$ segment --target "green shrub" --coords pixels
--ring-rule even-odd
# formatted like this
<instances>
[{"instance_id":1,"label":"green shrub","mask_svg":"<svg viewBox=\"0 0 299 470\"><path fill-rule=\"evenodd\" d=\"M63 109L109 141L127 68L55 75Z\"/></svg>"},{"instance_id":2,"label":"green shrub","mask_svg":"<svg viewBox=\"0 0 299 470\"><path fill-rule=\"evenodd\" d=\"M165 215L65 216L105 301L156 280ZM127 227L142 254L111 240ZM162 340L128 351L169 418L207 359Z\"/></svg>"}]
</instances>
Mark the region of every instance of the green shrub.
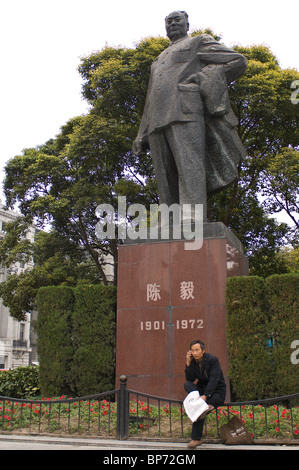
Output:
<instances>
[{"instance_id":1,"label":"green shrub","mask_svg":"<svg viewBox=\"0 0 299 470\"><path fill-rule=\"evenodd\" d=\"M277 275L266 278L265 292L269 310L271 316L270 327L270 331L273 338L273 361L275 377L275 389L277 395L283 395L297 393L299 388L298 371L298 365L291 362L291 354L292 352L291 345L294 340L299 340L299 323L298 319L299 303L299 275L294 273L289 274Z\"/></svg>"},{"instance_id":2,"label":"green shrub","mask_svg":"<svg viewBox=\"0 0 299 470\"><path fill-rule=\"evenodd\" d=\"M227 319L227 338L229 357L229 374L235 399L246 400L266 398L290 394L298 392L298 365L291 362L292 342L299 339L298 308L299 274L293 274L275 275L265 279L253 276L229 278L227 282L226 297Z\"/></svg>"},{"instance_id":3,"label":"green shrub","mask_svg":"<svg viewBox=\"0 0 299 470\"><path fill-rule=\"evenodd\" d=\"M39 372L38 367L33 367L30 366L26 367L20 367L12 370L4 371L0 371L0 395L15 398L29 398L34 397L40 394L39 379Z\"/></svg>"},{"instance_id":4,"label":"green shrub","mask_svg":"<svg viewBox=\"0 0 299 470\"><path fill-rule=\"evenodd\" d=\"M229 356L228 360L229 364L229 374L235 398L239 400L248 400L265 398L271 395L273 388L273 373L269 357L269 353L266 346L268 337L267 325L269 320L264 291L265 283L263 278L253 276L251 277L239 277L229 278L227 283L226 298L227 320L227 340Z\"/></svg>"},{"instance_id":5,"label":"green shrub","mask_svg":"<svg viewBox=\"0 0 299 470\"><path fill-rule=\"evenodd\" d=\"M99 285L87 286L89 285L82 285L74 289L75 297L75 309L73 315L73 323L74 353L72 370L72 374L78 396L93 394L113 389L114 388L115 358L116 312L116 288Z\"/></svg>"},{"instance_id":6,"label":"green shrub","mask_svg":"<svg viewBox=\"0 0 299 470\"><path fill-rule=\"evenodd\" d=\"M114 388L116 317L116 288L99 285L86 285L82 284L76 288L64 287L44 287L39 290L37 300L38 311L37 328L37 342L40 367L40 382L43 396L74 395L80 396L94 394Z\"/></svg>"},{"instance_id":7,"label":"green shrub","mask_svg":"<svg viewBox=\"0 0 299 470\"><path fill-rule=\"evenodd\" d=\"M57 287L51 286L41 288L38 293L37 302L38 313L36 325L37 333L37 347L40 366L40 383L43 396L56 396L62 394L72 394L70 370L74 353L72 338L72 314L74 307L74 296L72 288L66 287Z\"/></svg>"}]
</instances>

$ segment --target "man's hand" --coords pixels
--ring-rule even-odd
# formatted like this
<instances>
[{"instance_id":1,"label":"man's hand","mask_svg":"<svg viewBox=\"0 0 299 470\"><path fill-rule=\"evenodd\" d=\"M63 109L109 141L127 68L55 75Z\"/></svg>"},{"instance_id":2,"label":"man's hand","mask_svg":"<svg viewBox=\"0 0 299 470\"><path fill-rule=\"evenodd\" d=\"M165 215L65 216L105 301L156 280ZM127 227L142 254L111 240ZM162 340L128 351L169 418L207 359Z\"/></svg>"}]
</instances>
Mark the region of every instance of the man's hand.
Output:
<instances>
[{"instance_id":1,"label":"man's hand","mask_svg":"<svg viewBox=\"0 0 299 470\"><path fill-rule=\"evenodd\" d=\"M193 357L192 352L190 349L187 353L186 358L186 365L189 366L190 366L191 362Z\"/></svg>"},{"instance_id":2,"label":"man's hand","mask_svg":"<svg viewBox=\"0 0 299 470\"><path fill-rule=\"evenodd\" d=\"M143 153L145 153L148 147L148 143L144 141L141 139L136 139L133 144L133 148L132 149L134 154L136 155L140 155Z\"/></svg>"},{"instance_id":3,"label":"man's hand","mask_svg":"<svg viewBox=\"0 0 299 470\"><path fill-rule=\"evenodd\" d=\"M141 148L142 148L141 144L141 140L137 139L136 139L133 144L132 150L135 155L139 155L141 152Z\"/></svg>"}]
</instances>

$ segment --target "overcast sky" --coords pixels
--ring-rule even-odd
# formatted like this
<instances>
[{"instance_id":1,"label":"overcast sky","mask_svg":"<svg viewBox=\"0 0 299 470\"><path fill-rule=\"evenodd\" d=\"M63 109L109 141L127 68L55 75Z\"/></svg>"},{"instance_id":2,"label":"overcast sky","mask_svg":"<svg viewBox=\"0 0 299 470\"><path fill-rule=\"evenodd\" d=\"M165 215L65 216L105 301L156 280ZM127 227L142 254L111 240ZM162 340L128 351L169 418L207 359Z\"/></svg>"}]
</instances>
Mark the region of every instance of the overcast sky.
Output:
<instances>
[{"instance_id":1,"label":"overcast sky","mask_svg":"<svg viewBox=\"0 0 299 470\"><path fill-rule=\"evenodd\" d=\"M0 95L1 99L0 136L0 181L2 186L4 164L11 158L22 153L22 149L41 145L58 134L61 127L71 118L87 111L87 104L82 100L81 93L82 80L77 70L81 58L101 49L106 45L131 47L145 37L150 36L165 35L164 19L167 14L175 10L185 10L189 14L190 30L209 27L222 36L222 42L229 46L236 44L247 45L264 44L269 46L283 68L299 68L298 37L298 0L285 0L281 3L270 0L216 0L204 2L200 0L152 0L148 2L140 0L113 1L101 0L0 0L0 46L1 54Z\"/></svg>"}]
</instances>

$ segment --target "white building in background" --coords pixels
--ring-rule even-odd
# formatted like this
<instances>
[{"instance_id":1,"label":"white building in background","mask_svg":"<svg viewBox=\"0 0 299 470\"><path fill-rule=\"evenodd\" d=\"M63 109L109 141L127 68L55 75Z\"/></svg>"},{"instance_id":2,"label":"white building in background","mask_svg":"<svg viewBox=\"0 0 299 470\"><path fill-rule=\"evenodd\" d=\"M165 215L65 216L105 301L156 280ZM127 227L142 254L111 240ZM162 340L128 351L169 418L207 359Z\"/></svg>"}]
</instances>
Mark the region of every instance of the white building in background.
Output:
<instances>
[{"instance_id":1,"label":"white building in background","mask_svg":"<svg viewBox=\"0 0 299 470\"><path fill-rule=\"evenodd\" d=\"M31 327L31 323L36 317L36 312L28 312L26 320L19 322L11 317L9 313L9 309L5 307L0 298L0 369L13 369L30 365L37 360L36 347L36 339ZM0 238L5 235L5 224L16 220L19 215L12 211L6 211L0 201ZM9 268L0 267L0 282L4 282L9 273L20 273L24 270L33 266L33 262L25 264L17 263ZM35 234L35 228L32 226L25 237L33 241Z\"/></svg>"}]
</instances>

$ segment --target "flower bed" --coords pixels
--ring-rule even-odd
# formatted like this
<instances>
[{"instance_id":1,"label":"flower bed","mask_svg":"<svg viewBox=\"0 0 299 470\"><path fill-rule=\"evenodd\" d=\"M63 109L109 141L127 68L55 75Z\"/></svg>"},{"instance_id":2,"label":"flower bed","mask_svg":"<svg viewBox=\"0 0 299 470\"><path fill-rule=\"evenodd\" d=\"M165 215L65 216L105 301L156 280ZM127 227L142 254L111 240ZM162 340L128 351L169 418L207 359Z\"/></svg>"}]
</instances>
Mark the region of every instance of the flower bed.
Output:
<instances>
[{"instance_id":1,"label":"flower bed","mask_svg":"<svg viewBox=\"0 0 299 470\"><path fill-rule=\"evenodd\" d=\"M62 396L57 399L45 399L38 401L17 401L6 399L0 402L0 428L1 432L55 433L64 434L77 433L97 436L116 437L117 431L117 403L112 399L75 399ZM282 405L262 406L241 405L239 406L225 406L213 411L206 419L205 432L205 439L219 439L219 429L224 424L234 415L239 416L254 439L276 438L288 440L299 438L299 406L288 408ZM140 400L131 400L129 404L129 426L130 436L147 437L176 438L190 438L192 424L180 405L168 403L153 405Z\"/></svg>"},{"instance_id":2,"label":"flower bed","mask_svg":"<svg viewBox=\"0 0 299 470\"><path fill-rule=\"evenodd\" d=\"M213 411L210 417L208 417L207 422L211 424L211 429L208 425L208 433L212 435L214 430L212 424L213 419L212 415L216 416L219 428L227 422L228 418L234 415L238 416L242 421L254 439L269 438L282 438L286 439L299 438L299 407L288 408L281 406L274 405L270 406L256 405L258 406L242 405L241 406L235 407L231 406L218 408L217 411Z\"/></svg>"}]
</instances>

